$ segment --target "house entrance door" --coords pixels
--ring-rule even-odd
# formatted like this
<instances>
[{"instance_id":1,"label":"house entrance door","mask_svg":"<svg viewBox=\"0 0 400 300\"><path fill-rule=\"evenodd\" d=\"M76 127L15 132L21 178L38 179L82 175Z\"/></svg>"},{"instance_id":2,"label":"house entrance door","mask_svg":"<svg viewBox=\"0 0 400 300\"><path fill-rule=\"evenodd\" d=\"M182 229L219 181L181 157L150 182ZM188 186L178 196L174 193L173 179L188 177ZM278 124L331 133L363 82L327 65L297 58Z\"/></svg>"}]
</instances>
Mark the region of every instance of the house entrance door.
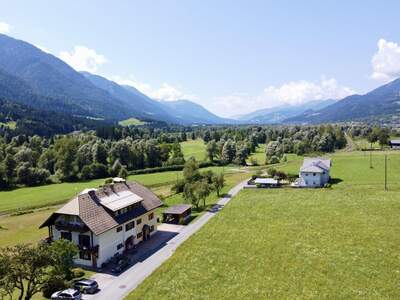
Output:
<instances>
[{"instance_id":1,"label":"house entrance door","mask_svg":"<svg viewBox=\"0 0 400 300\"><path fill-rule=\"evenodd\" d=\"M143 231L142 229L143 236L143 240L145 241L149 239L150 237L150 228L147 224L143 226Z\"/></svg>"}]
</instances>

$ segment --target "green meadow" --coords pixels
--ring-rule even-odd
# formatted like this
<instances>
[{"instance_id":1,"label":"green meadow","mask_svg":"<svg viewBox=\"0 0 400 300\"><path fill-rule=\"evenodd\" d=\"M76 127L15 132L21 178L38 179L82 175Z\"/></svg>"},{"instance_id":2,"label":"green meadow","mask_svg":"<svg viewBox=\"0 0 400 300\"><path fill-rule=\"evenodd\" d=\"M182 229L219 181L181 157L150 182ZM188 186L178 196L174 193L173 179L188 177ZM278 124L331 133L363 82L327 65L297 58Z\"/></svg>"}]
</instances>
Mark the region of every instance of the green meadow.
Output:
<instances>
[{"instance_id":1,"label":"green meadow","mask_svg":"<svg viewBox=\"0 0 400 300\"><path fill-rule=\"evenodd\" d=\"M67 183L28 188L23 188L0 193L0 201L3 215L8 211L3 208L7 208L9 212L14 212L12 215L6 214L0 217L0 245L5 246L20 243L33 243L47 236L47 229L38 229L41 223L54 211L63 203L69 200L86 187L96 187L104 183L104 179L79 183ZM172 194L171 188L178 178L182 178L182 171L173 171L169 172L157 173L130 176L127 180L135 180L145 185L162 198L165 206L160 208L159 212L171 205L185 202L181 194ZM208 167L200 170L211 170L217 173L224 172L226 180L226 186L221 193L226 192L237 183L249 177L249 174L239 170L227 167ZM217 201L217 197L214 191L206 200L206 205L209 206ZM194 218L203 212L201 210L197 211L195 210L193 214ZM30 211L35 205L42 208ZM23 214L17 215L20 210Z\"/></svg>"},{"instance_id":2,"label":"green meadow","mask_svg":"<svg viewBox=\"0 0 400 300\"><path fill-rule=\"evenodd\" d=\"M146 124L146 122L140 120L135 118L130 118L119 122L119 125L124 126L137 126Z\"/></svg>"},{"instance_id":3,"label":"green meadow","mask_svg":"<svg viewBox=\"0 0 400 300\"><path fill-rule=\"evenodd\" d=\"M203 140L199 139L195 140L189 140L181 143L181 148L185 158L186 159L187 159L194 156L197 161L203 161L207 160L206 155L206 145Z\"/></svg>"},{"instance_id":4,"label":"green meadow","mask_svg":"<svg viewBox=\"0 0 400 300\"><path fill-rule=\"evenodd\" d=\"M318 189L294 189L290 188L247 190L240 192L220 213L176 250L173 256L141 284L127 299L165 299L174 298L197 299L400 299L398 284L400 279L399 236L400 224L400 154L388 151L388 191L384 191L384 152L375 152L372 158L372 168L370 168L369 156L359 152L342 152L332 155L333 165L331 174L334 181L332 188ZM297 173L301 162L300 157L291 157L288 162L276 167L291 173Z\"/></svg>"},{"instance_id":5,"label":"green meadow","mask_svg":"<svg viewBox=\"0 0 400 300\"><path fill-rule=\"evenodd\" d=\"M251 162L252 160L256 160L258 165L264 165L265 163L266 158L265 153L265 149L266 145L264 144L259 144L259 145L254 153L251 154L247 160L247 162Z\"/></svg>"}]
</instances>

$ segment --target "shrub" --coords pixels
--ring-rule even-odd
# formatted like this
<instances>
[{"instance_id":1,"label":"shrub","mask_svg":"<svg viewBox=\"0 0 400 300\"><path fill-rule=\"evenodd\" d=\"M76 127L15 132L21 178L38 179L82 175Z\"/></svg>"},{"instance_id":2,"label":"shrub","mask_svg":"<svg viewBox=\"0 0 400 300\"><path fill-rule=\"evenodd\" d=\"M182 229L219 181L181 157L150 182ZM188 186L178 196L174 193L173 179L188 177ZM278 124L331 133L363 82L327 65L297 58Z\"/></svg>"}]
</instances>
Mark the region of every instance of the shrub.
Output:
<instances>
[{"instance_id":1,"label":"shrub","mask_svg":"<svg viewBox=\"0 0 400 300\"><path fill-rule=\"evenodd\" d=\"M72 276L74 279L83 277L85 274L84 270L80 268L76 268L72 270Z\"/></svg>"},{"instance_id":2,"label":"shrub","mask_svg":"<svg viewBox=\"0 0 400 300\"><path fill-rule=\"evenodd\" d=\"M280 161L278 157L274 155L274 156L271 157L269 161L269 164L276 164L280 162Z\"/></svg>"},{"instance_id":3,"label":"shrub","mask_svg":"<svg viewBox=\"0 0 400 300\"><path fill-rule=\"evenodd\" d=\"M273 177L279 180L282 180L287 179L287 174L282 171L276 171L275 175Z\"/></svg>"},{"instance_id":4,"label":"shrub","mask_svg":"<svg viewBox=\"0 0 400 300\"><path fill-rule=\"evenodd\" d=\"M170 166L167 166L150 168L135 170L128 172L130 176L131 175L148 174L161 172L172 171L178 171L183 170L184 166L185 165L174 165ZM216 165L215 163L209 162L201 162L199 163L198 164L199 168L203 168Z\"/></svg>"},{"instance_id":5,"label":"shrub","mask_svg":"<svg viewBox=\"0 0 400 300\"><path fill-rule=\"evenodd\" d=\"M276 175L277 171L275 168L269 168L267 171L270 176L273 177Z\"/></svg>"},{"instance_id":6,"label":"shrub","mask_svg":"<svg viewBox=\"0 0 400 300\"><path fill-rule=\"evenodd\" d=\"M57 276L51 275L53 276L49 276L49 278L42 288L42 293L45 298L50 298L53 293L57 291L66 289L67 287L67 283L61 276Z\"/></svg>"}]
</instances>

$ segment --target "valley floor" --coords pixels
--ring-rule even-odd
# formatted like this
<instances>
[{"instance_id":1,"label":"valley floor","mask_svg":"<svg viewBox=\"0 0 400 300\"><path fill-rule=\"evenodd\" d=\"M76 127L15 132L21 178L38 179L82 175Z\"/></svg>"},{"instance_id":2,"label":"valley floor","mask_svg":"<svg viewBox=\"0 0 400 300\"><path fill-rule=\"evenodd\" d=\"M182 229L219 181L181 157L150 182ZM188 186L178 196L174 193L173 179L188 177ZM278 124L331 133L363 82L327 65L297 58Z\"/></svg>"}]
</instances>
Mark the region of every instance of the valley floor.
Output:
<instances>
[{"instance_id":1,"label":"valley floor","mask_svg":"<svg viewBox=\"0 0 400 300\"><path fill-rule=\"evenodd\" d=\"M375 153L373 157L373 168L369 168L369 157L359 152L333 154L332 176L336 184L330 189L300 189L244 190L236 197L214 218L179 248L172 257L130 294L127 299L166 299L173 298L196 299L342 299L396 299L400 297L398 286L400 278L400 260L398 254L400 242L400 204L399 200L400 182L400 154L389 152L388 165L389 191L384 192L384 153ZM299 168L299 163L285 165L281 168L292 173Z\"/></svg>"}]
</instances>

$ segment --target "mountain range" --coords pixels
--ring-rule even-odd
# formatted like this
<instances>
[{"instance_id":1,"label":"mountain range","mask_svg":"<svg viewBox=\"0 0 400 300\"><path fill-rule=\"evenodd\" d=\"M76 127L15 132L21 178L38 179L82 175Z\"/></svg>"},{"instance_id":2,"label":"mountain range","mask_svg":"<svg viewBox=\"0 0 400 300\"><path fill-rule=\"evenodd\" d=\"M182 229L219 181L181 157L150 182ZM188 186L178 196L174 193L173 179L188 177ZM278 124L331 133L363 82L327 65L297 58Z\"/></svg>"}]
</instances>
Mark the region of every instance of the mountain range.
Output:
<instances>
[{"instance_id":1,"label":"mountain range","mask_svg":"<svg viewBox=\"0 0 400 300\"><path fill-rule=\"evenodd\" d=\"M357 121L366 121L381 118L385 120L398 116L400 111L400 79L396 79L363 95L351 95L333 104L319 110L313 111L307 111L297 116L289 118L284 121L286 123L325 123L334 122Z\"/></svg>"},{"instance_id":2,"label":"mountain range","mask_svg":"<svg viewBox=\"0 0 400 300\"><path fill-rule=\"evenodd\" d=\"M133 117L140 119L162 121L179 124L216 124L227 123L226 119L218 117L197 104L187 100L181 100L170 102L161 102L150 98L133 87L120 85L103 77L85 72L77 72L67 64L53 55L46 53L29 43L0 34L0 99L12 100L32 107L36 109L45 109L77 116L119 121ZM199 113L192 113L197 109Z\"/></svg>"},{"instance_id":3,"label":"mountain range","mask_svg":"<svg viewBox=\"0 0 400 300\"><path fill-rule=\"evenodd\" d=\"M122 120L132 118L149 121L161 121L169 123L186 125L197 124L303 124L354 121L355 120L366 121L378 118L392 118L398 116L400 109L400 79L395 80L363 95L352 95L340 100L325 100L311 101L301 105L288 105L264 109L230 119L219 117L198 104L188 100L166 101L158 101L147 96L132 86L121 85L104 77L86 72L78 72L54 55L44 52L31 44L0 33L0 100L14 102L31 108L35 111L44 111L67 115L73 118L81 118L95 120L103 120L108 123L115 123ZM93 126L86 123L82 126ZM14 106L8 104L7 109Z\"/></svg>"},{"instance_id":4,"label":"mountain range","mask_svg":"<svg viewBox=\"0 0 400 300\"><path fill-rule=\"evenodd\" d=\"M310 112L319 110L333 104L337 102L337 100L327 99L329 100L319 100L307 102L303 104L293 105L284 105L276 107L263 109L252 112L248 114L242 115L235 117L239 120L247 123L256 124L279 124L290 118L300 115L307 111Z\"/></svg>"}]
</instances>

